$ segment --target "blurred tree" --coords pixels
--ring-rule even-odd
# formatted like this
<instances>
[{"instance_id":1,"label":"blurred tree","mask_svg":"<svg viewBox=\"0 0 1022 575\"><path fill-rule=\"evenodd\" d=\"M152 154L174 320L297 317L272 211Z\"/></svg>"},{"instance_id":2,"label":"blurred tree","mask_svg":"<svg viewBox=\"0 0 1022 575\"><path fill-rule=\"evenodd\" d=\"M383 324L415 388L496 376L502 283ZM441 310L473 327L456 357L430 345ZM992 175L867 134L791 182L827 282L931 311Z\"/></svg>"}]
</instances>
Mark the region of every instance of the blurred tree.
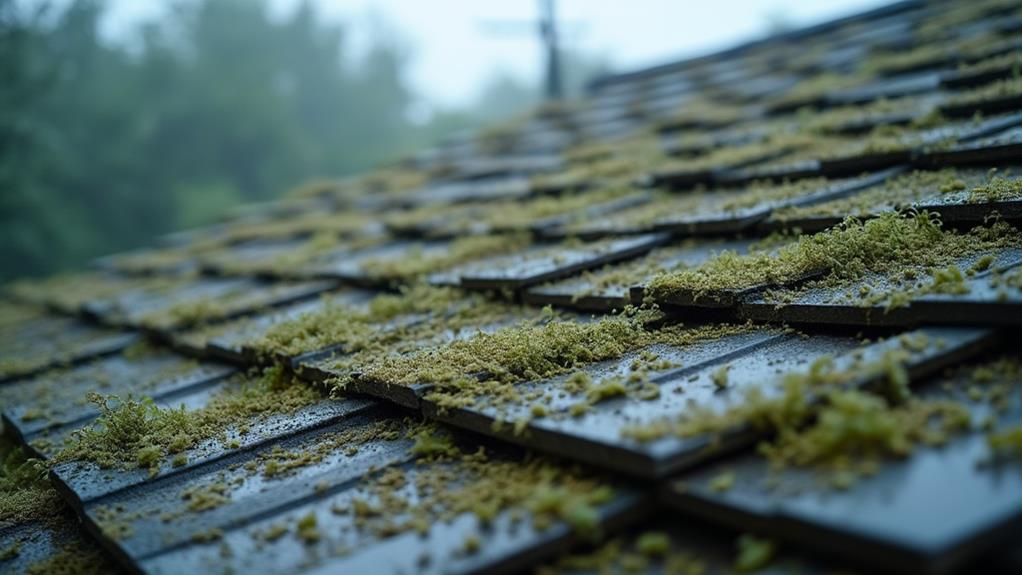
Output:
<instances>
[{"instance_id":1,"label":"blurred tree","mask_svg":"<svg viewBox=\"0 0 1022 575\"><path fill-rule=\"evenodd\" d=\"M343 29L320 19L307 1L283 19L272 18L262 0L194 0L175 3L165 18L140 27L140 45L131 50L103 42L97 31L105 7L101 0L74 0L60 10L40 3L0 0L0 236L6 253L0 279L47 272L105 253L144 243L154 235L180 227L204 224L236 202L267 199L311 176L348 174L396 157L418 129L404 117L410 96L403 79L405 57L393 39L383 39L355 64L345 58Z\"/></svg>"},{"instance_id":2,"label":"blurred tree","mask_svg":"<svg viewBox=\"0 0 1022 575\"><path fill-rule=\"evenodd\" d=\"M0 243L4 252L0 281L27 274L40 274L79 264L92 257L141 245L157 234L207 223L236 203L269 199L309 178L349 174L398 157L455 130L523 113L536 100L535 88L499 78L481 98L478 109L442 111L425 124L412 124L408 113L413 97L404 80L407 54L398 38L381 24L374 27L375 43L358 59L347 53L343 26L323 20L307 0L283 18L270 16L265 0L177 0L161 19L138 26L138 43L128 46L106 43L97 32L105 10L104 0L73 0L48 5L45 0L0 0ZM577 57L565 57L569 79Z\"/></svg>"}]
</instances>

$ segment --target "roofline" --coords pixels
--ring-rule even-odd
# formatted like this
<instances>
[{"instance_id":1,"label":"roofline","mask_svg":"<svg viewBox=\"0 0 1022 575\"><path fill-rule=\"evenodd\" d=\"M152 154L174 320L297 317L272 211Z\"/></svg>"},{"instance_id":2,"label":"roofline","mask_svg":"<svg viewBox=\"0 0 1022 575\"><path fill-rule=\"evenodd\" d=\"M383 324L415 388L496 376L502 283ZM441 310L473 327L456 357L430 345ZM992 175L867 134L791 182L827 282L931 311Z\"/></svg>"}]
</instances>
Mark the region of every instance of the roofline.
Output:
<instances>
[{"instance_id":1,"label":"roofline","mask_svg":"<svg viewBox=\"0 0 1022 575\"><path fill-rule=\"evenodd\" d=\"M848 24L888 16L923 7L928 3L923 0L902 0L887 5L791 30L770 35L764 38L747 41L734 46L710 53L628 72L614 73L597 77L587 85L587 90L592 91L609 85L651 77L681 69L706 61L732 56L771 43L799 39L817 34L824 33Z\"/></svg>"}]
</instances>

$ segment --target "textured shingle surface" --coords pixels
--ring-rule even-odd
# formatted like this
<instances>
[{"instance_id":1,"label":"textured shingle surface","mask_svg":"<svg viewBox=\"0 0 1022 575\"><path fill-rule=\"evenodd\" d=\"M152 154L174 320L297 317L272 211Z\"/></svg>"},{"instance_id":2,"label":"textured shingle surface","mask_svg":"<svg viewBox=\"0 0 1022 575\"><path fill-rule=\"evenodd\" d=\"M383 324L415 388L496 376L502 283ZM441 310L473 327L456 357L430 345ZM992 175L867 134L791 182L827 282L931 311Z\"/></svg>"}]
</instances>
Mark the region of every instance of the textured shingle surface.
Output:
<instances>
[{"instance_id":1,"label":"textured shingle surface","mask_svg":"<svg viewBox=\"0 0 1022 575\"><path fill-rule=\"evenodd\" d=\"M219 225L162 238L158 246L100 259L92 271L10 286L0 307L0 397L4 429L0 509L0 571L47 570L48 560L150 573L503 572L719 572L776 568L806 572L1014 572L1022 507L1021 359L1014 334L1022 324L1022 161L1019 65L1022 60L1022 4L990 0L966 3L909 1L674 64L599 79L583 101L546 106L512 124L461 136L370 175L303 188L283 200L238 210Z\"/></svg>"}]
</instances>

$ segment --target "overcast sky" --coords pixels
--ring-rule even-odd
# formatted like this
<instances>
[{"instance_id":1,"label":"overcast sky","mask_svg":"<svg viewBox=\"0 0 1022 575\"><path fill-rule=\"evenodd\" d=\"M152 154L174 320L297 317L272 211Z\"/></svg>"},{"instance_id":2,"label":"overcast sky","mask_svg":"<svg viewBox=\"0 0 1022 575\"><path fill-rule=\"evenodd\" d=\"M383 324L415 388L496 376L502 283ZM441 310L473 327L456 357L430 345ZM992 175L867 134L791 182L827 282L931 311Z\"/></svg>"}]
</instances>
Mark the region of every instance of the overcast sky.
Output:
<instances>
[{"instance_id":1,"label":"overcast sky","mask_svg":"<svg viewBox=\"0 0 1022 575\"><path fill-rule=\"evenodd\" d=\"M488 79L501 72L532 81L538 78L541 65L539 46L533 27L524 27L536 20L539 0L311 0L326 17L348 23L353 46L364 46L373 20L386 22L410 47L409 78L413 88L429 105L456 106L472 103ZM808 24L888 3L876 0L559 0L557 9L567 47L605 56L616 69L630 69L706 52L765 34L772 22L782 21L792 25ZM151 0L113 0L104 33L118 38L137 20L159 15L162 3ZM270 0L276 12L282 14L294 8L300 0ZM493 23L522 22L522 31L493 31Z\"/></svg>"}]
</instances>

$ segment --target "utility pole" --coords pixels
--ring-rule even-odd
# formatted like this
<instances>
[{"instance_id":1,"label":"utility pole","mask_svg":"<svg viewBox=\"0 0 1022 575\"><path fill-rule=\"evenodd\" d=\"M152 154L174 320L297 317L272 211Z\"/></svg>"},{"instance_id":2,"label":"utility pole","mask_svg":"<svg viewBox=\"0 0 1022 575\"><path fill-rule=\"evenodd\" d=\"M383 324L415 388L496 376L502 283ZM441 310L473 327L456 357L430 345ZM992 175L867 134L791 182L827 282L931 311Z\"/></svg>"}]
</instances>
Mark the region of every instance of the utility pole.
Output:
<instances>
[{"instance_id":1,"label":"utility pole","mask_svg":"<svg viewBox=\"0 0 1022 575\"><path fill-rule=\"evenodd\" d=\"M538 0L539 8L539 20L535 23L531 23L508 21L493 21L483 22L482 25L488 32L506 34L511 33L520 34L524 32L534 33L538 31L540 40L543 46L544 68L543 82L545 95L548 100L559 100L563 98L563 81L560 54L559 36L556 13L556 0Z\"/></svg>"},{"instance_id":2,"label":"utility pole","mask_svg":"<svg viewBox=\"0 0 1022 575\"><path fill-rule=\"evenodd\" d=\"M556 13L556 5L555 0L540 0L540 35L546 50L546 77L545 88L547 99L552 101L562 99L563 95L559 48Z\"/></svg>"}]
</instances>

